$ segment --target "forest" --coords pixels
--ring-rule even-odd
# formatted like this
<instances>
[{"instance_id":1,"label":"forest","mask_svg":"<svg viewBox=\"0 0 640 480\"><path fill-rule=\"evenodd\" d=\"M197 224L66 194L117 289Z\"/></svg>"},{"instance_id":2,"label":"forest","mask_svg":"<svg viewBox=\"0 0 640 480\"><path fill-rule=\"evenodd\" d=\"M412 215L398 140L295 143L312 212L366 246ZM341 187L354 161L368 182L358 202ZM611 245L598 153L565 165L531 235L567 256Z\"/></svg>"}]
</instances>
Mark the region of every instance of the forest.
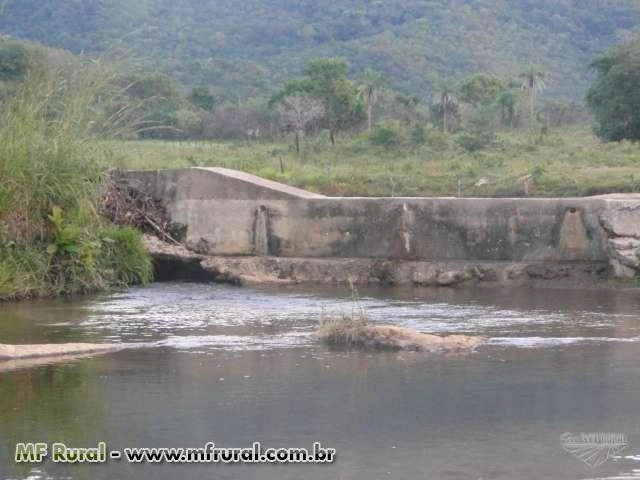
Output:
<instances>
[{"instance_id":1,"label":"forest","mask_svg":"<svg viewBox=\"0 0 640 480\"><path fill-rule=\"evenodd\" d=\"M407 95L415 95L427 101L442 80L456 81L468 74L486 72L501 77L514 75L530 64L538 65L549 74L547 88L548 96L566 101L581 101L590 79L588 65L594 56L612 45L630 39L640 20L640 7L635 0L390 0L385 1L353 0L207 0L140 0L133 2L122 0L4 0L0 18L0 32L19 38L38 41L48 46L62 48L75 53L106 54L131 58L134 67L167 74L186 90L199 86L209 86L217 97L231 101L275 94L283 81L298 76L312 58L341 57L349 63L349 76L356 77L368 67L387 76L391 87Z\"/></svg>"}]
</instances>

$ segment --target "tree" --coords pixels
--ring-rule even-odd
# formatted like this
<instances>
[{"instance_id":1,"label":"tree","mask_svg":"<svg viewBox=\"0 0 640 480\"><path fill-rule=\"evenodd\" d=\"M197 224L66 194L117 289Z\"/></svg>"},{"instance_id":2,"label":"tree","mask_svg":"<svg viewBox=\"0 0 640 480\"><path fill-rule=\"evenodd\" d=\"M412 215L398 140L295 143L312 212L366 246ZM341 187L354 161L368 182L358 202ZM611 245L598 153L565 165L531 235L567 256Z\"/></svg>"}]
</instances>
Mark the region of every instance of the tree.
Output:
<instances>
[{"instance_id":1,"label":"tree","mask_svg":"<svg viewBox=\"0 0 640 480\"><path fill-rule=\"evenodd\" d=\"M517 108L521 94L520 92L513 89L507 89L497 94L496 103L500 113L500 119L503 126L513 128L515 127L518 114L518 110Z\"/></svg>"},{"instance_id":2,"label":"tree","mask_svg":"<svg viewBox=\"0 0 640 480\"><path fill-rule=\"evenodd\" d=\"M367 108L367 126L369 131L371 131L373 124L373 110L378 101L379 92L386 86L386 80L382 75L370 69L366 69L363 74L360 80L359 90L359 94L366 104Z\"/></svg>"},{"instance_id":3,"label":"tree","mask_svg":"<svg viewBox=\"0 0 640 480\"><path fill-rule=\"evenodd\" d=\"M18 78L25 74L31 61L31 54L27 47L20 43L9 41L2 41L0 44L0 80L10 80Z\"/></svg>"},{"instance_id":4,"label":"tree","mask_svg":"<svg viewBox=\"0 0 640 480\"><path fill-rule=\"evenodd\" d=\"M300 153L300 138L309 124L323 117L324 113L324 106L320 100L311 96L297 94L299 95L291 95L284 98L278 108L285 126L293 128L295 132L295 142L296 152Z\"/></svg>"},{"instance_id":5,"label":"tree","mask_svg":"<svg viewBox=\"0 0 640 480\"><path fill-rule=\"evenodd\" d=\"M325 127L329 129L331 142L335 145L335 133L352 127L362 122L364 118L364 106L358 95L358 91L355 85L346 78L348 67L345 61L341 59L318 59L310 61L304 72L305 78L287 83L282 91L273 97L270 102L271 105L277 104L284 98L290 95L299 94L311 96L320 100L324 108L323 122Z\"/></svg>"},{"instance_id":6,"label":"tree","mask_svg":"<svg viewBox=\"0 0 640 480\"><path fill-rule=\"evenodd\" d=\"M490 105L496 101L497 97L505 88L503 82L499 79L491 75L480 73L466 78L459 84L458 90L461 101L468 103L474 107Z\"/></svg>"},{"instance_id":7,"label":"tree","mask_svg":"<svg viewBox=\"0 0 640 480\"><path fill-rule=\"evenodd\" d=\"M535 124L535 105L537 94L545 88L545 81L546 76L545 72L539 70L532 66L520 75L522 79L522 90L526 92L528 100L529 109L530 125L531 129Z\"/></svg>"},{"instance_id":8,"label":"tree","mask_svg":"<svg viewBox=\"0 0 640 480\"><path fill-rule=\"evenodd\" d=\"M442 120L442 130L445 134L449 132L450 121L451 117L457 113L458 102L453 89L450 85L444 85L440 90L436 107L438 112L441 116Z\"/></svg>"},{"instance_id":9,"label":"tree","mask_svg":"<svg viewBox=\"0 0 640 480\"><path fill-rule=\"evenodd\" d=\"M357 88L346 77L348 66L344 59L330 58L328 59L318 59L310 61L305 71L308 78L309 93L322 100L325 111L325 121L329 130L332 145L335 144L335 132L343 130L360 123L364 116L364 110L363 105L358 96Z\"/></svg>"},{"instance_id":10,"label":"tree","mask_svg":"<svg viewBox=\"0 0 640 480\"><path fill-rule=\"evenodd\" d=\"M595 131L598 136L609 141L619 141L623 139L640 140L640 81L640 39L631 42L614 48L594 60L591 65L597 74L587 93L587 103L597 122Z\"/></svg>"},{"instance_id":11,"label":"tree","mask_svg":"<svg viewBox=\"0 0 640 480\"><path fill-rule=\"evenodd\" d=\"M396 94L393 100L393 107L395 107L391 115L398 117L404 124L409 125L415 124L419 121L424 120L422 113L419 109L420 103L420 98L417 96L408 96L401 94Z\"/></svg>"},{"instance_id":12,"label":"tree","mask_svg":"<svg viewBox=\"0 0 640 480\"><path fill-rule=\"evenodd\" d=\"M216 98L208 87L204 86L199 86L192 89L187 99L194 105L201 108L206 111L212 110L214 106L218 103Z\"/></svg>"},{"instance_id":13,"label":"tree","mask_svg":"<svg viewBox=\"0 0 640 480\"><path fill-rule=\"evenodd\" d=\"M166 75L158 73L151 73L147 74L136 74L124 75L119 81L130 104L136 104L140 120L137 132L139 136L145 138L174 138L180 135L177 125L177 113L184 101L182 96L175 82Z\"/></svg>"}]
</instances>

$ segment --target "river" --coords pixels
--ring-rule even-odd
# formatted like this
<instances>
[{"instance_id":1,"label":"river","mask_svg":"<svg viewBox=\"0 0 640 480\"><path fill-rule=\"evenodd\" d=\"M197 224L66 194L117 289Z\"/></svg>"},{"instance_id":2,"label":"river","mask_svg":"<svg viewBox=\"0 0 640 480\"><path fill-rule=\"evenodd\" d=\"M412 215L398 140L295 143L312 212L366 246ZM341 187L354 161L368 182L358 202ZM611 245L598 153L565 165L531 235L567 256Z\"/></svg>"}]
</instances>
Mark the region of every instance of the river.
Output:
<instances>
[{"instance_id":1,"label":"river","mask_svg":"<svg viewBox=\"0 0 640 480\"><path fill-rule=\"evenodd\" d=\"M347 288L243 288L224 285L187 283L158 283L124 292L73 299L32 301L0 306L0 338L3 343L40 343L70 341L122 343L126 348L114 353L52 364L0 366L0 479L246 479L250 480L543 479L640 478L640 294L637 290L455 289L364 289L355 301ZM268 447L311 447L315 441L338 450L335 463L311 465L131 464L120 458L100 465L16 464L13 459L16 442L63 442L69 446L89 447L105 441L110 449L133 447L199 447L211 442L227 447L247 447L258 441ZM408 326L424 332L484 335L487 342L473 353L455 355L404 353L335 352L319 344L314 334L321 313L331 315L363 308L372 321ZM599 448L603 463L592 467L567 448L561 437L566 433L616 433L624 436L627 445L622 451Z\"/></svg>"}]
</instances>

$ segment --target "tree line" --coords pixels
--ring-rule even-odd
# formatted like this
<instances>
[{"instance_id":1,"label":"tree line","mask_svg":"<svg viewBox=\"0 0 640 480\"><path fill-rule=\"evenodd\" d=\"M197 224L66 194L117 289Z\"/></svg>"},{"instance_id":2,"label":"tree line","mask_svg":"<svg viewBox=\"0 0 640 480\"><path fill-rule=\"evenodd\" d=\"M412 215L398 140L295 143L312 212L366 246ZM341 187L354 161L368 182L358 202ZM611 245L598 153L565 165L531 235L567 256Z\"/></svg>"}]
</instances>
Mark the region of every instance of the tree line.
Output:
<instances>
[{"instance_id":1,"label":"tree line","mask_svg":"<svg viewBox=\"0 0 640 480\"><path fill-rule=\"evenodd\" d=\"M349 78L349 64L341 58L318 58L307 63L301 78L288 81L273 95L229 102L208 86L198 86L185 93L167 74L122 69L114 77L112 109L114 115L126 111L129 120L134 119L135 128L121 132L125 138L196 139L269 139L293 134L293 146L299 153L304 136L327 131L329 143L334 144L337 136L368 132L368 139L375 145L394 147L404 143L420 144L437 131L443 135L455 134L457 143L466 150L473 151L490 146L500 130L524 129L541 138L553 127L592 120L581 105L543 99L547 72L535 66L526 67L517 75L505 78L486 73L471 74L456 82L441 81L431 95L431 101L424 102L425 95L406 95L393 90L383 74L367 68L356 79ZM640 39L616 47L596 58L591 65L596 74L586 98L589 109L596 121L595 132L605 140L637 139L640 135L640 94L636 86L640 80ZM3 37L0 41L0 96L9 96L11 88L36 63L62 57L73 64L72 55L53 54L42 47Z\"/></svg>"}]
</instances>

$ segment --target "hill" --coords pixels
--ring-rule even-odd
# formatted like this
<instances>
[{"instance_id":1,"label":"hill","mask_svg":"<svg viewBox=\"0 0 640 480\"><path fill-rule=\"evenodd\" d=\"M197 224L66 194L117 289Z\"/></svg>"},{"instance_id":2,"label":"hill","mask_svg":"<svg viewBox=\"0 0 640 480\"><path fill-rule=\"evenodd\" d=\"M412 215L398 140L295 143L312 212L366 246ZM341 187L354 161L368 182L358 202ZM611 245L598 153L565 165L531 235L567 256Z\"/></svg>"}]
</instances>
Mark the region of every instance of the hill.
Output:
<instances>
[{"instance_id":1,"label":"hill","mask_svg":"<svg viewBox=\"0 0 640 480\"><path fill-rule=\"evenodd\" d=\"M505 76L515 76L527 65L536 64L548 72L547 96L581 101L589 78L587 65L594 56L612 44L630 37L640 20L640 5L634 0L362 0L151 0L100 2L93 0L6 0L0 19L0 32L76 52L99 53L124 49L136 58L136 64L167 72L186 88L196 85L211 85L220 96L227 98L253 96L272 93L285 79L298 75L308 59L320 56L343 56L350 62L354 76L367 66L385 73L394 88L426 98L442 79L457 79L469 73L483 71Z\"/></svg>"}]
</instances>

